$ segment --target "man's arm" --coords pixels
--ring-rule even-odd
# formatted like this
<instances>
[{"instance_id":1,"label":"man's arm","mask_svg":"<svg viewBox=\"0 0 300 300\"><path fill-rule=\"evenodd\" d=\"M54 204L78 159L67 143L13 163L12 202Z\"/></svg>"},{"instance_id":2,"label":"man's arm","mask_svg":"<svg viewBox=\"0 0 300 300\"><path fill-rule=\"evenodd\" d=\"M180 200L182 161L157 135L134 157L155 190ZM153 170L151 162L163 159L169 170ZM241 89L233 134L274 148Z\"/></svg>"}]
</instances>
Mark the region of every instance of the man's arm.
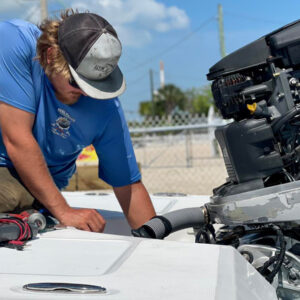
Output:
<instances>
[{"instance_id":1,"label":"man's arm","mask_svg":"<svg viewBox=\"0 0 300 300\"><path fill-rule=\"evenodd\" d=\"M114 190L116 196L119 202L131 228L135 229L141 226L151 218L156 215L154 208L149 195L142 182L139 182L121 187L115 187Z\"/></svg>"},{"instance_id":2,"label":"man's arm","mask_svg":"<svg viewBox=\"0 0 300 300\"><path fill-rule=\"evenodd\" d=\"M68 204L56 186L49 172L45 161L43 155L37 142L32 134L32 129L34 121L34 115L28 112L19 109L2 102L0 102L0 124L3 140L8 154L14 166L25 185L34 197L40 201L62 224L75 227L79 229L90 231L104 231L105 222L101 215L94 210L90 209L72 209Z\"/></svg>"}]
</instances>

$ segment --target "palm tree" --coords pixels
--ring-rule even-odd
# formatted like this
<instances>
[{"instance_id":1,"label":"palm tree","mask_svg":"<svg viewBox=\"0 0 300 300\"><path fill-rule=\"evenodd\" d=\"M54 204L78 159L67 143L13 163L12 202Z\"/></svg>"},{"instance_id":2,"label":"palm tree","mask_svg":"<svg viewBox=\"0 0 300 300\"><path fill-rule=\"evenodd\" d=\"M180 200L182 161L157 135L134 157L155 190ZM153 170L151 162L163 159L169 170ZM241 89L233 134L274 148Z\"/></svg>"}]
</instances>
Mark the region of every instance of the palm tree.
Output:
<instances>
[{"instance_id":1,"label":"palm tree","mask_svg":"<svg viewBox=\"0 0 300 300\"><path fill-rule=\"evenodd\" d=\"M181 89L176 86L172 84L169 84L159 89L154 97L155 108L160 109L157 112L158 115L167 115L171 114L173 110L177 107L180 110L184 110L186 99L185 95L181 90Z\"/></svg>"}]
</instances>

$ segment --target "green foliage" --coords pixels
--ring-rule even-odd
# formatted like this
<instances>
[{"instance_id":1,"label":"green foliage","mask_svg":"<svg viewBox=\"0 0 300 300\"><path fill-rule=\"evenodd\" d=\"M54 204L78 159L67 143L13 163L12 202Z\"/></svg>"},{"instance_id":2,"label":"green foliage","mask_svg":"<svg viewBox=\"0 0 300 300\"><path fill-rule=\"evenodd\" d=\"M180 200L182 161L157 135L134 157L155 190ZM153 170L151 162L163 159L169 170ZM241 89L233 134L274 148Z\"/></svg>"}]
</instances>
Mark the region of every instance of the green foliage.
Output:
<instances>
[{"instance_id":1,"label":"green foliage","mask_svg":"<svg viewBox=\"0 0 300 300\"><path fill-rule=\"evenodd\" d=\"M166 115L165 110L165 103L162 101L155 101L154 103L151 101L143 101L145 102L141 102L139 108L139 113L143 116L157 116L161 117L164 115Z\"/></svg>"},{"instance_id":2,"label":"green foliage","mask_svg":"<svg viewBox=\"0 0 300 300\"><path fill-rule=\"evenodd\" d=\"M173 110L177 107L181 110L184 110L185 101L186 99L185 95L181 90L181 89L172 84L168 84L158 90L157 94L154 97L154 102L158 104L158 108L160 112L167 115L171 114Z\"/></svg>"},{"instance_id":3,"label":"green foliage","mask_svg":"<svg viewBox=\"0 0 300 300\"><path fill-rule=\"evenodd\" d=\"M152 101L143 101L145 102L140 102L139 107L139 114L143 116L149 116L153 114L153 108Z\"/></svg>"},{"instance_id":4,"label":"green foliage","mask_svg":"<svg viewBox=\"0 0 300 300\"><path fill-rule=\"evenodd\" d=\"M212 95L210 85L202 87L197 89L195 88L188 90L184 92L178 87L172 84L168 84L158 90L154 97L154 101L145 101L140 103L139 109L139 113L143 116L150 116L154 115L160 117L166 115L170 115L186 111L193 113L203 114L207 115L209 108L212 104Z\"/></svg>"},{"instance_id":5,"label":"green foliage","mask_svg":"<svg viewBox=\"0 0 300 300\"><path fill-rule=\"evenodd\" d=\"M196 93L191 101L192 111L193 113L204 114L207 116L208 112L210 106L213 105L212 100L213 98L210 86L204 86L206 87L202 87L198 93Z\"/></svg>"}]
</instances>

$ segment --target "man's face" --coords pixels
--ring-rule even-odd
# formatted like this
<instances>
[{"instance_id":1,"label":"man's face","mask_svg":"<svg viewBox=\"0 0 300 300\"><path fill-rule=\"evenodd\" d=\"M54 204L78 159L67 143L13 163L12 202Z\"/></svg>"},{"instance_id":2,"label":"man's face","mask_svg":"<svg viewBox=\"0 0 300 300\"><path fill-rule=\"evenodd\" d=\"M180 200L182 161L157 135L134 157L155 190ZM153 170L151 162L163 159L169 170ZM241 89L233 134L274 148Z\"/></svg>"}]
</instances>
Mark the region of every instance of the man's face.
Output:
<instances>
[{"instance_id":1,"label":"man's face","mask_svg":"<svg viewBox=\"0 0 300 300\"><path fill-rule=\"evenodd\" d=\"M63 103L69 105L71 105L77 102L80 96L82 95L86 96L86 95L83 91L78 88L73 87L65 77L60 74L56 73L57 74L52 74L50 78L49 78L54 87L55 91L55 95L58 100Z\"/></svg>"},{"instance_id":2,"label":"man's face","mask_svg":"<svg viewBox=\"0 0 300 300\"><path fill-rule=\"evenodd\" d=\"M86 95L82 90L77 87L72 86L66 78L62 75L58 73L52 73L52 74L49 78L49 79L54 87L55 91L56 98L63 103L69 105L75 104L79 99L80 95ZM54 48L50 47L47 50L47 63L51 65L53 55L55 54L53 49Z\"/></svg>"},{"instance_id":3,"label":"man's face","mask_svg":"<svg viewBox=\"0 0 300 300\"><path fill-rule=\"evenodd\" d=\"M68 79L67 79L60 74L56 73L57 74L54 74L49 78L54 87L56 96L58 100L65 104L70 105L75 104L78 100L81 95L86 95L83 91L70 85Z\"/></svg>"}]
</instances>

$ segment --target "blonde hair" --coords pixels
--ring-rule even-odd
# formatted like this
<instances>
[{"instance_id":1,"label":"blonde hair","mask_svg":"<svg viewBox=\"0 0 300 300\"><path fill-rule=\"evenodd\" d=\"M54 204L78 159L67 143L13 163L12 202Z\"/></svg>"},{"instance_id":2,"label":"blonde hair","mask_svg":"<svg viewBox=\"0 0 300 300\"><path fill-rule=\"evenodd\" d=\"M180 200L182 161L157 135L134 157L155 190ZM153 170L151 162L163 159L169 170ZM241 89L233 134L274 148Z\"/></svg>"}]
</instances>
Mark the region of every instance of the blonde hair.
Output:
<instances>
[{"instance_id":1,"label":"blonde hair","mask_svg":"<svg viewBox=\"0 0 300 300\"><path fill-rule=\"evenodd\" d=\"M42 33L37 42L37 54L36 58L39 62L43 68L45 72L48 77L55 73L59 73L63 76L68 79L71 77L67 61L65 59L59 47L58 42L58 30L61 23L67 18L72 15L79 13L77 10L69 9L63 10L60 15L60 18L56 20L46 19L39 27ZM52 62L48 63L47 58L47 50L52 47L51 57L51 61Z\"/></svg>"}]
</instances>

